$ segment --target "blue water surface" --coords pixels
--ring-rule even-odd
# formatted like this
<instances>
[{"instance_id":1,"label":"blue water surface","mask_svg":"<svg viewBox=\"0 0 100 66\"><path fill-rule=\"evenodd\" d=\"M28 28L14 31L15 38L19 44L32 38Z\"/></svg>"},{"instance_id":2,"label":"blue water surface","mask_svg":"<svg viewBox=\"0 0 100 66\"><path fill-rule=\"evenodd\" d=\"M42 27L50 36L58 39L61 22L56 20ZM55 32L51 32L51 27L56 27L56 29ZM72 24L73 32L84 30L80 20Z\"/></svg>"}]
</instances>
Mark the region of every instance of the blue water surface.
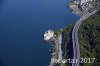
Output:
<instances>
[{"instance_id":1,"label":"blue water surface","mask_svg":"<svg viewBox=\"0 0 100 66\"><path fill-rule=\"evenodd\" d=\"M66 6L66 2L68 2L68 0L0 0L0 66L47 66L49 64L50 58L50 54L49 50L50 48L50 44L46 43L45 42L43 38L43 34L46 30L50 29L54 30L59 29L73 22L74 22L79 19L79 17L71 13L71 10Z\"/></svg>"}]
</instances>

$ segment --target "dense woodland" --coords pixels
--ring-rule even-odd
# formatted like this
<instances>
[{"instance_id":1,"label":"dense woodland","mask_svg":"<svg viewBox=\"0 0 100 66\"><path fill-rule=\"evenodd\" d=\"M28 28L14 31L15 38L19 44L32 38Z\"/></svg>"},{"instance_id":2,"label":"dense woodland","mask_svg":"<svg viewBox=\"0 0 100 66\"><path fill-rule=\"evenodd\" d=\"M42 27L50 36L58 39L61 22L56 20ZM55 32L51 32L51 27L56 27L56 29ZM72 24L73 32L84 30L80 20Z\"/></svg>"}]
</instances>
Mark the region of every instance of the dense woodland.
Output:
<instances>
[{"instance_id":1,"label":"dense woodland","mask_svg":"<svg viewBox=\"0 0 100 66\"><path fill-rule=\"evenodd\" d=\"M79 31L79 41L80 47L81 57L86 58L95 58L95 62L90 64L86 63L88 64L80 64L83 66L100 66L100 10L99 12L85 20L81 25Z\"/></svg>"},{"instance_id":2,"label":"dense woodland","mask_svg":"<svg viewBox=\"0 0 100 66\"><path fill-rule=\"evenodd\" d=\"M100 11L99 11L94 15L90 16L88 19L84 20L79 29L79 35L78 33L80 48L80 54L81 58L95 58L95 59L94 63L88 63L80 64L80 66L100 66ZM63 29L62 36L63 34L63 40L62 44L63 56L64 59L68 58L72 58L73 54L72 43L71 37L72 31L72 27L73 29L74 24L70 24L72 25L69 25ZM71 65L67 63L67 66L70 66ZM66 66L65 64L61 66Z\"/></svg>"}]
</instances>

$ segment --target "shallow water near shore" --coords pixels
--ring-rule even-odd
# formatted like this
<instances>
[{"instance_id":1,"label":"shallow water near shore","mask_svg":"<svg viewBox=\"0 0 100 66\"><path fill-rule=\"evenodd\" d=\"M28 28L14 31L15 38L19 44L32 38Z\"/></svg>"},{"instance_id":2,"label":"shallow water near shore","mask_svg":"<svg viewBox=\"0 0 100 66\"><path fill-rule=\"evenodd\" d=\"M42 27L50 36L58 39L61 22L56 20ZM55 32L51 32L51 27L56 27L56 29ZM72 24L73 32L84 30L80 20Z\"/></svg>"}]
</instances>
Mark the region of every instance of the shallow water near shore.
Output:
<instances>
[{"instance_id":1,"label":"shallow water near shore","mask_svg":"<svg viewBox=\"0 0 100 66\"><path fill-rule=\"evenodd\" d=\"M71 13L71 10L66 6L66 2L68 2L68 0L0 0L0 66L47 66L49 64L50 58L51 57L50 54L49 50L50 48L50 44L46 43L43 38L43 35L45 31L49 29L56 30L61 28L73 22L74 22L79 19L79 16L77 16Z\"/></svg>"}]
</instances>

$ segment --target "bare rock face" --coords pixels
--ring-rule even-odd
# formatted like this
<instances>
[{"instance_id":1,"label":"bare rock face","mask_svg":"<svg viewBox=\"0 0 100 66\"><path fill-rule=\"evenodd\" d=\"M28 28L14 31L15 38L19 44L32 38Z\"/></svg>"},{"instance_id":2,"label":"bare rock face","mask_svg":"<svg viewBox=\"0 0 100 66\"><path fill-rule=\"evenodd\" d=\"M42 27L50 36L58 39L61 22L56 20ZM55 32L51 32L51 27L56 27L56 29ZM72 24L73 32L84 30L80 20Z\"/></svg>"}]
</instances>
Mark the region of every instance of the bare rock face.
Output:
<instances>
[{"instance_id":1,"label":"bare rock face","mask_svg":"<svg viewBox=\"0 0 100 66\"><path fill-rule=\"evenodd\" d=\"M49 30L45 32L44 35L44 39L45 41L49 41L49 40L53 39L54 35L54 31L50 30Z\"/></svg>"}]
</instances>

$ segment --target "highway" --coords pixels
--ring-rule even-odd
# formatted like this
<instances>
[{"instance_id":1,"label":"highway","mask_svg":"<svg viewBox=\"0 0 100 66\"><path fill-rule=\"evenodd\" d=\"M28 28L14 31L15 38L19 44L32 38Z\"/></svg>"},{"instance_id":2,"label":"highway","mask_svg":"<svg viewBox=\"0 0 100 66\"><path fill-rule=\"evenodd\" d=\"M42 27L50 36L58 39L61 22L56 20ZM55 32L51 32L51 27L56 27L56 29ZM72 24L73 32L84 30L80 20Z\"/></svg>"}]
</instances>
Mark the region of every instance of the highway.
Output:
<instances>
[{"instance_id":1,"label":"highway","mask_svg":"<svg viewBox=\"0 0 100 66\"><path fill-rule=\"evenodd\" d=\"M90 16L96 13L97 11L96 10L90 13L87 13L87 14L79 19L76 23L73 29L72 33L72 37L73 49L73 58L74 60L78 59L79 60L80 58L80 50L78 40L78 31L79 27L83 21L89 17ZM71 64L73 65L71 66L79 66L79 61Z\"/></svg>"}]
</instances>

